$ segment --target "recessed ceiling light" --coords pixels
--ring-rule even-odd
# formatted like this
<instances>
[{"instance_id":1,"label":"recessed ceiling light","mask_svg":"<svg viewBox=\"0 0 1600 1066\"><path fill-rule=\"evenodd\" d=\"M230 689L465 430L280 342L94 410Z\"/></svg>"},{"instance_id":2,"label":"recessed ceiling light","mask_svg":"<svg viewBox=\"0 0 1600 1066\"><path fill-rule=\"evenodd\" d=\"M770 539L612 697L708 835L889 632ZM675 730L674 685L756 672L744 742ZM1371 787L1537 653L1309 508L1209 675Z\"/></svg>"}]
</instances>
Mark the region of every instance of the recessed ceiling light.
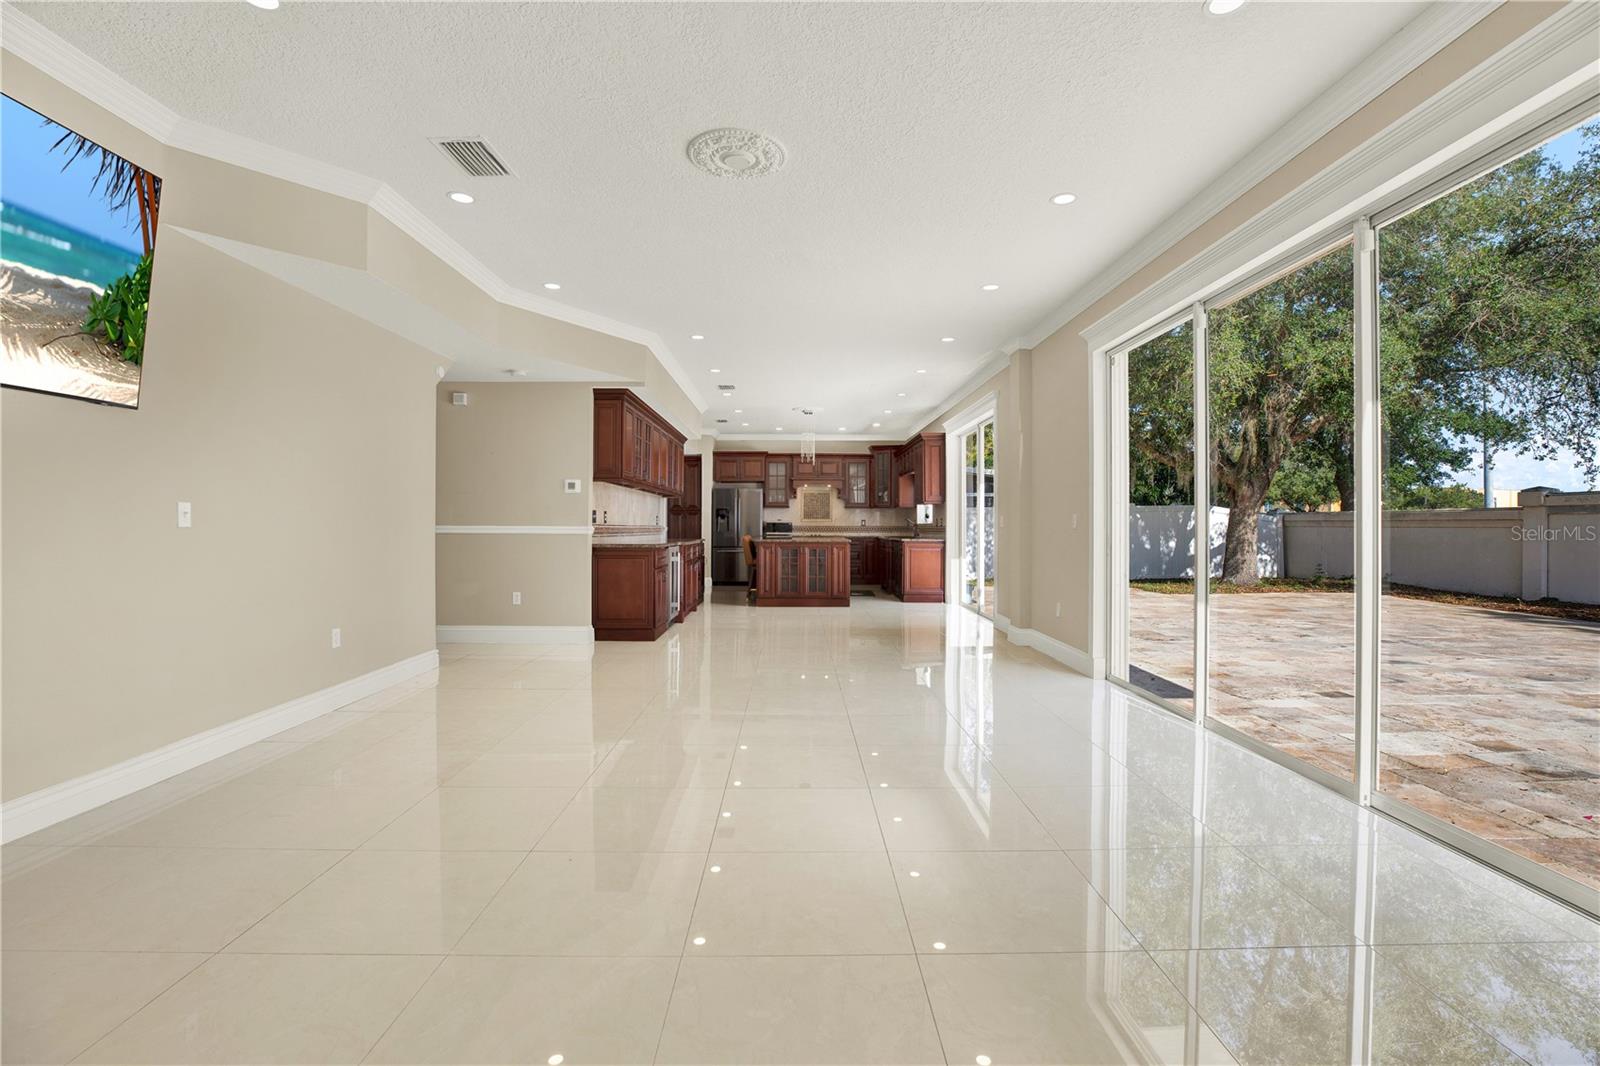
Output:
<instances>
[{"instance_id":1,"label":"recessed ceiling light","mask_svg":"<svg viewBox=\"0 0 1600 1066\"><path fill-rule=\"evenodd\" d=\"M710 373L716 374L720 374L721 372L720 368L711 368Z\"/></svg>"},{"instance_id":2,"label":"recessed ceiling light","mask_svg":"<svg viewBox=\"0 0 1600 1066\"><path fill-rule=\"evenodd\" d=\"M561 283L547 282L542 285L545 289L554 291L562 289Z\"/></svg>"},{"instance_id":3,"label":"recessed ceiling light","mask_svg":"<svg viewBox=\"0 0 1600 1066\"><path fill-rule=\"evenodd\" d=\"M917 369L916 372L918 374L926 374L928 370L924 369Z\"/></svg>"},{"instance_id":4,"label":"recessed ceiling light","mask_svg":"<svg viewBox=\"0 0 1600 1066\"><path fill-rule=\"evenodd\" d=\"M697 341L705 339L704 335L698 334L691 335L691 339Z\"/></svg>"},{"instance_id":5,"label":"recessed ceiling light","mask_svg":"<svg viewBox=\"0 0 1600 1066\"><path fill-rule=\"evenodd\" d=\"M775 427L775 432L781 432L784 428L780 426L776 426L778 427Z\"/></svg>"},{"instance_id":6,"label":"recessed ceiling light","mask_svg":"<svg viewBox=\"0 0 1600 1066\"><path fill-rule=\"evenodd\" d=\"M953 343L956 339L955 337L947 336L941 338L941 341L945 343Z\"/></svg>"},{"instance_id":7,"label":"recessed ceiling light","mask_svg":"<svg viewBox=\"0 0 1600 1066\"><path fill-rule=\"evenodd\" d=\"M874 422L871 424L873 428L877 428L881 427L881 422Z\"/></svg>"},{"instance_id":8,"label":"recessed ceiling light","mask_svg":"<svg viewBox=\"0 0 1600 1066\"><path fill-rule=\"evenodd\" d=\"M743 427L747 427L751 424L747 422L741 422L741 426Z\"/></svg>"},{"instance_id":9,"label":"recessed ceiling light","mask_svg":"<svg viewBox=\"0 0 1600 1066\"><path fill-rule=\"evenodd\" d=\"M1055 205L1067 205L1073 203L1077 198L1075 194L1069 193L1062 193L1052 196L1050 202Z\"/></svg>"},{"instance_id":10,"label":"recessed ceiling light","mask_svg":"<svg viewBox=\"0 0 1600 1066\"><path fill-rule=\"evenodd\" d=\"M460 204L472 204L475 199L471 194L460 191L452 191L448 193L449 199ZM268 0L268 3L258 3L254 0L248 0L256 6L269 10L277 7L277 0Z\"/></svg>"},{"instance_id":11,"label":"recessed ceiling light","mask_svg":"<svg viewBox=\"0 0 1600 1066\"><path fill-rule=\"evenodd\" d=\"M982 291L994 291L998 290L1000 286L995 283L989 283L981 286Z\"/></svg>"},{"instance_id":12,"label":"recessed ceiling light","mask_svg":"<svg viewBox=\"0 0 1600 1066\"><path fill-rule=\"evenodd\" d=\"M897 397L903 398L907 396L907 393L902 392L897 393Z\"/></svg>"},{"instance_id":13,"label":"recessed ceiling light","mask_svg":"<svg viewBox=\"0 0 1600 1066\"><path fill-rule=\"evenodd\" d=\"M1208 14L1217 15L1225 15L1235 12L1244 5L1245 0L1206 0L1205 9Z\"/></svg>"},{"instance_id":14,"label":"recessed ceiling light","mask_svg":"<svg viewBox=\"0 0 1600 1066\"><path fill-rule=\"evenodd\" d=\"M742 414L742 409L734 409L734 413L738 414Z\"/></svg>"},{"instance_id":15,"label":"recessed ceiling light","mask_svg":"<svg viewBox=\"0 0 1600 1066\"><path fill-rule=\"evenodd\" d=\"M842 426L838 427L838 432L846 432L846 428L847 427Z\"/></svg>"}]
</instances>

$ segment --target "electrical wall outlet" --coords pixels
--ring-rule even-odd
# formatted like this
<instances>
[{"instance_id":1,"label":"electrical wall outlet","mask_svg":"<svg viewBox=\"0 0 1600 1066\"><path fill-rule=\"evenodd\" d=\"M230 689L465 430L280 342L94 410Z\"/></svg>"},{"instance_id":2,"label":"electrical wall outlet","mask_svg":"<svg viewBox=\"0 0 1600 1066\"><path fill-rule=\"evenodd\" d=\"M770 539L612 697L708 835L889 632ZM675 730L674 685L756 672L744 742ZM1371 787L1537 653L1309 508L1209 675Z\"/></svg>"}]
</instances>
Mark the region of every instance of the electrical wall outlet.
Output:
<instances>
[{"instance_id":1,"label":"electrical wall outlet","mask_svg":"<svg viewBox=\"0 0 1600 1066\"><path fill-rule=\"evenodd\" d=\"M342 634L340 628L334 627L331 631L331 647L336 650L342 646Z\"/></svg>"},{"instance_id":2,"label":"electrical wall outlet","mask_svg":"<svg viewBox=\"0 0 1600 1066\"><path fill-rule=\"evenodd\" d=\"M1074 512L1071 519L1071 528L1075 530L1078 528L1078 521L1079 517L1078 513Z\"/></svg>"},{"instance_id":3,"label":"electrical wall outlet","mask_svg":"<svg viewBox=\"0 0 1600 1066\"><path fill-rule=\"evenodd\" d=\"M192 525L192 507L190 501L177 501L177 528L190 528Z\"/></svg>"},{"instance_id":4,"label":"electrical wall outlet","mask_svg":"<svg viewBox=\"0 0 1600 1066\"><path fill-rule=\"evenodd\" d=\"M519 590L511 593L511 601L513 605L521 605L522 601L522 595Z\"/></svg>"}]
</instances>

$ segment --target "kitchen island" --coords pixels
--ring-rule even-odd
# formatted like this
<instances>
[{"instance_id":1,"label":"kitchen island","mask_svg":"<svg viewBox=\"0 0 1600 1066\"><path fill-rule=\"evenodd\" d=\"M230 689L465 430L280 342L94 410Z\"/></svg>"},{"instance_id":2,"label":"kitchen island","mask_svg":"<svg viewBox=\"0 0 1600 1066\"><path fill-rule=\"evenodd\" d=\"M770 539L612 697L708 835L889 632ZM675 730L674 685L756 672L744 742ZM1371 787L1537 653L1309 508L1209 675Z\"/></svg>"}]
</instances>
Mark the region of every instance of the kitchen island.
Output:
<instances>
[{"instance_id":1,"label":"kitchen island","mask_svg":"<svg viewBox=\"0 0 1600 1066\"><path fill-rule=\"evenodd\" d=\"M804 539L785 539L765 538L753 542L757 571L755 604L759 607L848 607L850 602L850 541L844 537L824 538L808 537Z\"/></svg>"}]
</instances>

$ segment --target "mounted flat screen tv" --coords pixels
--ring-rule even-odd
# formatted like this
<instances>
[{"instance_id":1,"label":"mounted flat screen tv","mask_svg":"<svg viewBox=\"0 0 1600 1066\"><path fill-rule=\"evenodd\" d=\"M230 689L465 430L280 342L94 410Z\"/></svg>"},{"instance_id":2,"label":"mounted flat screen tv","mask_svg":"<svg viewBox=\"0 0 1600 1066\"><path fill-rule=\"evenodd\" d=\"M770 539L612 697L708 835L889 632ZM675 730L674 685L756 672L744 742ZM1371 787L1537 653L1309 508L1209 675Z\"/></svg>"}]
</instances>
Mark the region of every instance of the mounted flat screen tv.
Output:
<instances>
[{"instance_id":1,"label":"mounted flat screen tv","mask_svg":"<svg viewBox=\"0 0 1600 1066\"><path fill-rule=\"evenodd\" d=\"M148 321L151 268L161 194L161 178L8 97L0 96L0 350L0 385L129 408L138 407L146 325Z\"/></svg>"}]
</instances>

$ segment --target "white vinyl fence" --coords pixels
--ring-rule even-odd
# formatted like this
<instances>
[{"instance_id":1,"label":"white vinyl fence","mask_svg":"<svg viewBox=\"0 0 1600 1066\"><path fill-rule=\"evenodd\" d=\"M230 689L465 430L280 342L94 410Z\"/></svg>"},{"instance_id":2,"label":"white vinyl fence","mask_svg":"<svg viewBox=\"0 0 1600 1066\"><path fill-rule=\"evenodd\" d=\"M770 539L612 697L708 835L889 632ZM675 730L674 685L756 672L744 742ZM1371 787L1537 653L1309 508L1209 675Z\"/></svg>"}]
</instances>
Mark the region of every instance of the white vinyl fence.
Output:
<instances>
[{"instance_id":1,"label":"white vinyl fence","mask_svg":"<svg viewBox=\"0 0 1600 1066\"><path fill-rule=\"evenodd\" d=\"M1566 493L1539 488L1521 491L1517 508L1385 512L1383 527L1383 565L1388 581L1439 590L1536 600L1548 597L1575 603L1600 604L1600 492ZM1353 513L1262 513L1259 534L1260 576L1352 577L1354 556ZM1182 506L1130 507L1130 579L1193 578L1194 508ZM1210 524L1211 574L1220 577L1227 508L1212 508Z\"/></svg>"},{"instance_id":2,"label":"white vinyl fence","mask_svg":"<svg viewBox=\"0 0 1600 1066\"><path fill-rule=\"evenodd\" d=\"M1195 507L1183 505L1133 506L1129 508L1129 575L1134 581L1194 577L1193 563L1195 544ZM1282 576L1283 544L1282 514L1265 513L1258 516L1258 573L1264 577ZM1220 578L1229 509L1214 507L1210 509L1209 550L1211 576Z\"/></svg>"}]
</instances>

